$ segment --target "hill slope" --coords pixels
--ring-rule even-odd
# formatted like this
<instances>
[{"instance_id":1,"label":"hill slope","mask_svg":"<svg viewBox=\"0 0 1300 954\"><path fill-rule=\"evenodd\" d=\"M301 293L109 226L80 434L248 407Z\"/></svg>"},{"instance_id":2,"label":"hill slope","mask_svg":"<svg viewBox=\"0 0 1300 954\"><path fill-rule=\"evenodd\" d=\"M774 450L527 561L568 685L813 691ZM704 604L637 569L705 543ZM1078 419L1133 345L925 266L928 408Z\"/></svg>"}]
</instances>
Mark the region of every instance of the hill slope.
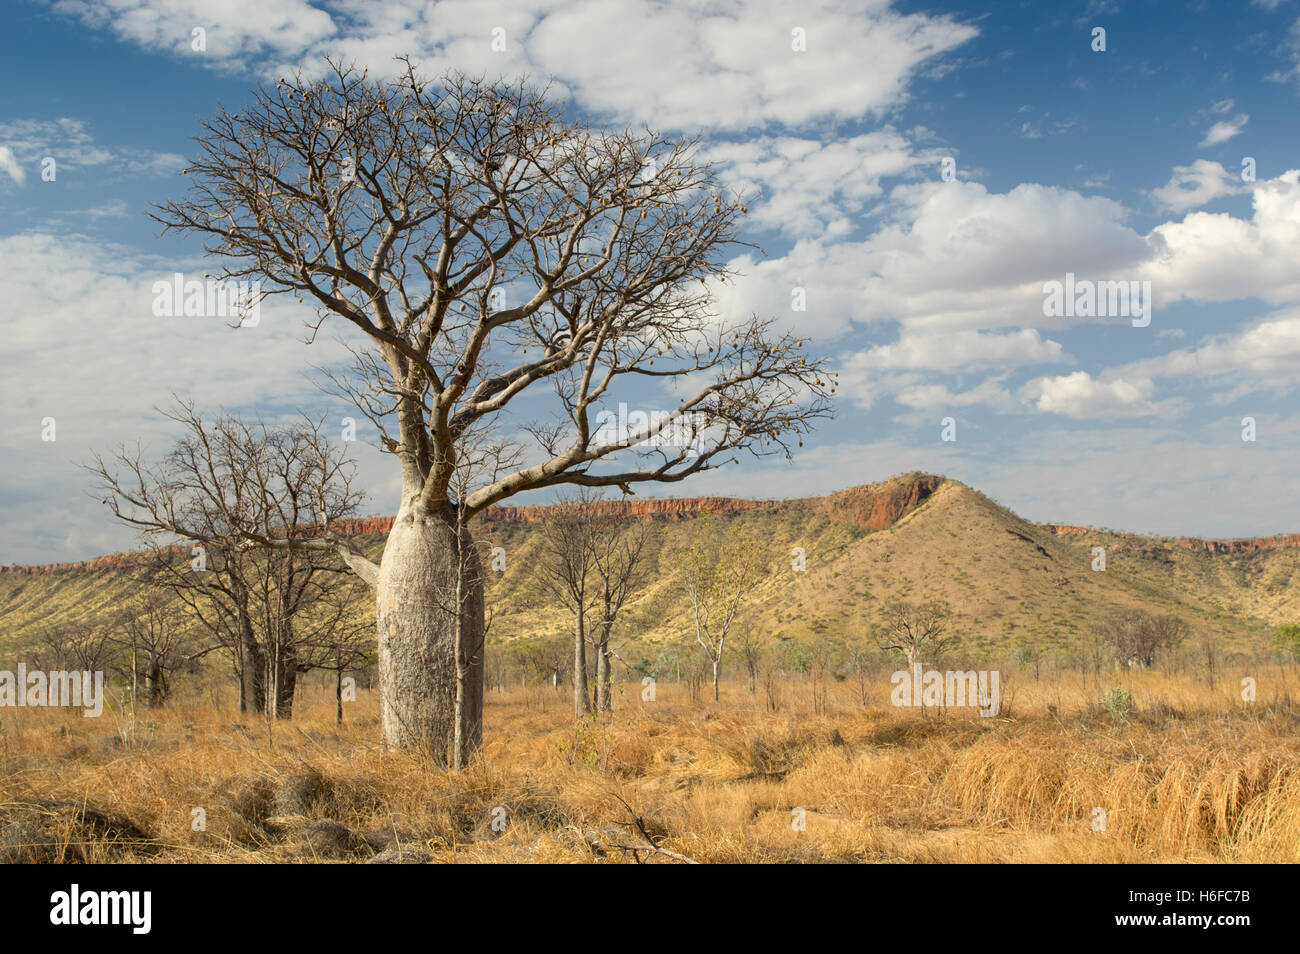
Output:
<instances>
[{"instance_id":1,"label":"hill slope","mask_svg":"<svg viewBox=\"0 0 1300 954\"><path fill-rule=\"evenodd\" d=\"M1030 644L1048 654L1067 651L1103 616L1119 608L1142 607L1186 618L1196 634L1213 633L1239 649L1260 642L1275 624L1300 618L1300 536L1234 541L1163 539L1059 525L1033 525L958 481L915 473L821 497L775 501L704 498L615 500L602 504L608 511L653 523L657 561L649 581L628 607L620 627L630 655L688 639L689 621L681 590L680 557L702 530L701 515L711 513L710 533L750 533L770 570L745 618L761 632L795 640L820 637L836 643L867 642L883 603L891 599L944 599L953 606L965 646L976 657ZM0 639L10 646L24 642L45 625L100 623L137 597L131 554L54 567L0 567ZM507 569L492 585L493 641L562 634L569 624L528 570L540 559L539 527L555 513L553 506L499 507L485 513L476 531L484 545L505 547ZM350 529L377 560L390 519L357 520ZM1093 570L1093 546L1106 548L1106 571ZM370 597L357 586L357 614L371 612ZM791 567L795 547L805 552L806 570Z\"/></svg>"}]
</instances>

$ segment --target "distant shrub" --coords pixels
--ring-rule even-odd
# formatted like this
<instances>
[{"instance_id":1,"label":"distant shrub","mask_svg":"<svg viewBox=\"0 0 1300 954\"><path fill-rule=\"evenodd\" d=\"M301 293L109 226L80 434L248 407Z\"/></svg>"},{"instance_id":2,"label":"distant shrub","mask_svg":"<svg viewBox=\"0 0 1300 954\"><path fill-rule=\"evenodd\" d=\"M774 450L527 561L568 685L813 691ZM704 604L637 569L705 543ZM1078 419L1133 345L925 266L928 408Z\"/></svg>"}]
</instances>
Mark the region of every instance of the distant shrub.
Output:
<instances>
[{"instance_id":1,"label":"distant shrub","mask_svg":"<svg viewBox=\"0 0 1300 954\"><path fill-rule=\"evenodd\" d=\"M1300 624L1291 623L1279 626L1276 630L1274 636L1275 643L1295 659L1300 659Z\"/></svg>"},{"instance_id":2,"label":"distant shrub","mask_svg":"<svg viewBox=\"0 0 1300 954\"><path fill-rule=\"evenodd\" d=\"M1111 717L1117 721L1128 722L1136 707L1132 694L1121 687L1114 687L1103 696L1101 701L1103 706Z\"/></svg>"}]
</instances>

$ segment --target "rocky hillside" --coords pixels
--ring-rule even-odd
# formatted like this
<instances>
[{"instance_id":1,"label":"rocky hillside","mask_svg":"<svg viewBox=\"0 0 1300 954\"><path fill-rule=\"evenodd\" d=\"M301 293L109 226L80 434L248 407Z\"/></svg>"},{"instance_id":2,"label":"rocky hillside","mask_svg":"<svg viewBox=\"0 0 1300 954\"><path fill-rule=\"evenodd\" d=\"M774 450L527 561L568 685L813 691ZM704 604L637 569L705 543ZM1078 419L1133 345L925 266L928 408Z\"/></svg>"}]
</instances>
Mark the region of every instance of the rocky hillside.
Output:
<instances>
[{"instance_id":1,"label":"rocky hillside","mask_svg":"<svg viewBox=\"0 0 1300 954\"><path fill-rule=\"evenodd\" d=\"M963 484L939 476L915 473L817 498L764 501L716 498L617 499L600 505L613 514L653 524L656 562L650 581L627 609L623 631L629 653L650 652L664 643L685 643L689 626L678 567L709 513L709 532L746 534L770 571L744 619L763 632L782 638L827 640L836 643L867 641L884 603L891 599L944 599L954 607L965 644L975 657L1032 645L1047 653L1068 653L1102 616L1119 608L1140 607L1183 616L1198 634L1215 634L1239 649L1261 644L1275 624L1300 619L1300 535L1231 541L1157 538L1076 527L1030 523ZM137 555L118 554L76 564L0 568L0 639L23 641L41 626L96 622L134 599ZM569 625L529 571L541 558L538 527L555 514L555 506L497 507L484 514L477 531L484 544L506 549L506 570L493 583L490 598L494 611L491 639L501 641L559 634ZM377 558L391 517L357 520L347 529ZM1093 570L1094 546L1106 548L1106 571ZM357 588L357 613L370 612L369 596ZM804 570L793 567L796 547L804 553Z\"/></svg>"}]
</instances>

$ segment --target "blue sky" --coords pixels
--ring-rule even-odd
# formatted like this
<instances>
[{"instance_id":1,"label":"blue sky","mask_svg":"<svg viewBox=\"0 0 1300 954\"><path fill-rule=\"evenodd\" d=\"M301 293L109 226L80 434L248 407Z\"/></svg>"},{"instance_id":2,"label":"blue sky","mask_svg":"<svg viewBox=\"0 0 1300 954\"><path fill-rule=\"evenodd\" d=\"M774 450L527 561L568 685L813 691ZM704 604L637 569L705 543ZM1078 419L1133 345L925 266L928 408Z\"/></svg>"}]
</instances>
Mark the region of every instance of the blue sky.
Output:
<instances>
[{"instance_id":1,"label":"blue sky","mask_svg":"<svg viewBox=\"0 0 1300 954\"><path fill-rule=\"evenodd\" d=\"M1293 410L1300 359L1300 3L912 3L646 2L306 3L301 0L10 2L0 14L0 292L9 306L1 386L7 412L0 436L0 561L71 560L133 545L90 495L79 463L124 441L161 452L172 434L152 409L176 392L206 406L278 416L298 407L341 416L349 412L314 387L309 369L341 358L335 342L301 343L303 314L279 305L257 329L156 320L147 307L154 279L205 267L197 244L167 235L145 216L150 203L179 195L198 122L220 102L236 106L257 83L333 52L385 73L397 54L411 53L426 70L550 77L574 110L613 124L640 122L700 136L728 182L755 195L745 237L764 250L737 256L740 281L716 288L722 312L773 314L834 358L842 378L837 419L821 427L793 462L768 461L664 488L664 494L817 494L919 468L962 479L1030 518L1176 535L1235 536L1300 531L1300 425ZM1068 319L1043 315L1044 283L1078 279L1151 282L1155 313L1147 328L1116 317ZM395 466L365 446L358 451L375 513L396 509ZM808 311L791 313L791 288L806 289ZM941 420L954 418L957 440L941 441ZM41 441L44 418L57 421L56 441ZM1242 418L1255 418L1256 440L1242 441ZM55 181L42 180L43 158L55 158ZM504 30L505 52L490 48L495 28ZM191 48L194 28L204 29L205 50Z\"/></svg>"}]
</instances>

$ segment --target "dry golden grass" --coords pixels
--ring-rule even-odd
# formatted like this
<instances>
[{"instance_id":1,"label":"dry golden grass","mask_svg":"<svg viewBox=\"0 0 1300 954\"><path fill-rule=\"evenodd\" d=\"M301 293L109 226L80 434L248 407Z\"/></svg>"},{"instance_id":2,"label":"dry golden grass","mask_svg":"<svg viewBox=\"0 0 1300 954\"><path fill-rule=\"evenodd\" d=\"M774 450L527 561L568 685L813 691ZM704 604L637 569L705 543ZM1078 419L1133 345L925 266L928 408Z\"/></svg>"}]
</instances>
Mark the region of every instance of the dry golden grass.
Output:
<instances>
[{"instance_id":1,"label":"dry golden grass","mask_svg":"<svg viewBox=\"0 0 1300 954\"><path fill-rule=\"evenodd\" d=\"M742 687L724 684L722 702L692 704L673 685L660 685L658 701L644 704L629 685L614 716L573 724L567 692L538 688L489 693L486 744L471 767L458 775L434 769L416 756L381 751L373 693L348 706L346 726L333 726L333 701L320 685L305 688L294 721L273 727L231 714L231 701L214 692L138 716L133 729L116 706L97 720L58 710L0 709L0 850L14 860L160 862L365 860L393 842L446 862L630 862L629 804L659 845L703 862L1300 862L1300 710L1290 702L1295 673L1280 669L1259 676L1259 702L1238 699L1238 673L1211 690L1194 681L1149 673L1116 675L1099 686L1069 674L1037 681L1022 671L1004 680L1001 716L855 706L848 685L834 686L825 714L812 713L808 685L792 681L783 687L784 710L772 714ZM1115 683L1130 689L1139 708L1129 721L1117 720L1096 702ZM1105 832L1091 830L1096 808L1106 811ZM206 831L192 830L195 808L206 812ZM804 830L792 823L802 808Z\"/></svg>"}]
</instances>

